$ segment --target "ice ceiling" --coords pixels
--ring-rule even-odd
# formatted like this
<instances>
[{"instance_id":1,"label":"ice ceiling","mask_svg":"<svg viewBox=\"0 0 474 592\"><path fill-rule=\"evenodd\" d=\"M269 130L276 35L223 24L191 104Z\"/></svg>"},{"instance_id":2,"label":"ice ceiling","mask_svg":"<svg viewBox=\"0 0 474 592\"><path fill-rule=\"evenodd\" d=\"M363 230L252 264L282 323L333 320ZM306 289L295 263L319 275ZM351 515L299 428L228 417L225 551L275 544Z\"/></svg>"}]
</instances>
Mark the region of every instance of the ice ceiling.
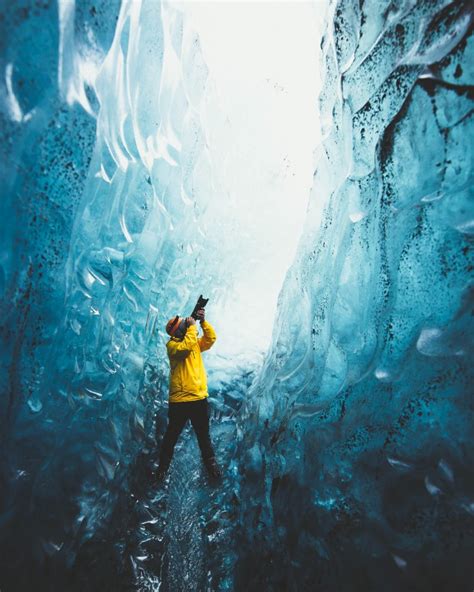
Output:
<instances>
[{"instance_id":1,"label":"ice ceiling","mask_svg":"<svg viewBox=\"0 0 474 592\"><path fill-rule=\"evenodd\" d=\"M471 590L473 580L474 491L472 441L473 266L472 125L472 10L468 2L441 0L226 3L64 0L19 2L1 9L2 80L0 85L2 172L0 275L2 352L0 502L0 588L6 592L29 590L381 590ZM208 313L219 339L206 359L213 412L211 430L226 474L221 487L212 487L203 474L194 435L187 429L176 452L168 484L158 490L148 479L166 420L167 372L164 325L169 316L190 311L199 293L210 298Z\"/></svg>"}]
</instances>

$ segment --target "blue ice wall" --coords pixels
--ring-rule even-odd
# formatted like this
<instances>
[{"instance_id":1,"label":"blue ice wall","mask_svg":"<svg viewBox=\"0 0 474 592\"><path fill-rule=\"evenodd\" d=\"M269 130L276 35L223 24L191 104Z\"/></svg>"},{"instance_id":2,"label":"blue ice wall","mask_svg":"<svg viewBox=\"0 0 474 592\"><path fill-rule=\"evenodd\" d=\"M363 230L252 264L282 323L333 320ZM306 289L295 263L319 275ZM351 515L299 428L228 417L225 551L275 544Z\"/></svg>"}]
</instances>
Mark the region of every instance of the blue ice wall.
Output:
<instances>
[{"instance_id":1,"label":"blue ice wall","mask_svg":"<svg viewBox=\"0 0 474 592\"><path fill-rule=\"evenodd\" d=\"M200 121L203 96L212 109L212 90L207 88L207 67L202 58L198 39L177 8L153 1L116 3L67 2L26 4L3 10L2 162L4 185L1 240L2 342L0 588L7 590L48 589L69 590L138 588L162 581L172 590L184 579L206 582L206 544L183 567L180 555L204 536L199 514L215 515L212 490L204 505L199 497L182 504L183 485L190 492L204 488L195 442L185 432L186 452L176 463L168 501L146 498L152 455L166 425L167 373L164 324L173 313L191 311L201 291L215 303L232 273L227 261L215 257L217 236L205 215L209 210L210 164ZM228 394L219 392L213 408L220 420L214 435L217 444L234 440L235 422L228 420L240 404L250 372ZM229 555L227 550L213 556L214 563Z\"/></svg>"},{"instance_id":2,"label":"blue ice wall","mask_svg":"<svg viewBox=\"0 0 474 592\"><path fill-rule=\"evenodd\" d=\"M294 590L468 590L474 580L470 558L474 537L473 422L472 389L473 321L472 248L474 212L472 186L472 105L473 58L472 15L467 2L363 2L342 1L334 4L323 41L325 80L320 102L323 135L306 225L297 256L281 290L271 349L248 397L242 425L241 547L246 548L237 570L237 590L252 582L251 589ZM316 205L320 199L327 200L321 222Z\"/></svg>"},{"instance_id":3,"label":"blue ice wall","mask_svg":"<svg viewBox=\"0 0 474 592\"><path fill-rule=\"evenodd\" d=\"M73 71L68 57L80 50L86 54L93 52L98 60L112 42L118 5L114 2L97 2L93 7L77 2L77 20L65 17L61 32L59 8L54 2L1 3L1 158L2 176L0 273L2 353L1 392L1 538L2 588L21 589L22 581L44 563L44 557L54 556L65 543L58 531L71 528L70 519L76 510L72 493L78 482L77 466L81 459L71 445L62 457L58 452L69 427L70 409L54 390L55 382L50 370L55 342L64 325L66 288L64 274L72 228L77 213L95 143L94 99L86 82L74 77L82 86L82 102L65 100ZM58 50L61 46L65 49L61 57ZM80 450L80 438L74 446Z\"/></svg>"},{"instance_id":4,"label":"blue ice wall","mask_svg":"<svg viewBox=\"0 0 474 592\"><path fill-rule=\"evenodd\" d=\"M18 2L0 7L2 196L0 282L2 314L0 545L0 587L4 590L248 590L472 590L471 551L473 542L472 415L472 16L467 2L332 2L322 43L325 78L319 105L323 135L305 227L296 258L282 286L271 346L257 376L222 361L227 382L212 393L212 431L226 475L221 488L211 488L203 476L193 435L185 431L167 486L159 491L148 485L156 428L159 440L165 426L167 365L163 355L163 323L172 313L192 307L199 292L217 301L229 284L237 245L230 227L216 234L209 221L221 211L212 204L222 197L211 188L212 168L203 131L201 104L212 97L198 39L178 9L156 2Z\"/></svg>"}]
</instances>

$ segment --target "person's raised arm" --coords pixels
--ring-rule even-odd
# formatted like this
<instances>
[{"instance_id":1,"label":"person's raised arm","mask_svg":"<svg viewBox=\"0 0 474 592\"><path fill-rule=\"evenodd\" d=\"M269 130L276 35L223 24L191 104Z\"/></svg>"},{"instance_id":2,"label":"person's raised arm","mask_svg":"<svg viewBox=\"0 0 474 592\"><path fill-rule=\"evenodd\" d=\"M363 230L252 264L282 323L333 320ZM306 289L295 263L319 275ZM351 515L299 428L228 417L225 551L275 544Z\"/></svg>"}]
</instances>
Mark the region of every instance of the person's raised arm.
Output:
<instances>
[{"instance_id":1,"label":"person's raised arm","mask_svg":"<svg viewBox=\"0 0 474 592\"><path fill-rule=\"evenodd\" d=\"M201 327L203 330L204 335L198 340L199 345L201 352L208 350L212 347L215 342L217 338L215 331L211 324L205 320L203 315L200 319L201 323Z\"/></svg>"}]
</instances>

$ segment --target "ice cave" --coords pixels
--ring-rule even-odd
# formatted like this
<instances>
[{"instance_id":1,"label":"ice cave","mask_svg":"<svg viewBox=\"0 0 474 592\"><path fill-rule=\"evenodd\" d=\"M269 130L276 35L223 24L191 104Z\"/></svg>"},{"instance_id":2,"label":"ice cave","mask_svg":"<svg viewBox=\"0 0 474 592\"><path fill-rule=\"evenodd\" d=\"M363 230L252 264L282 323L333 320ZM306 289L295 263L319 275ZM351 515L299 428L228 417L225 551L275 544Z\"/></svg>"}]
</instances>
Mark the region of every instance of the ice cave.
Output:
<instances>
[{"instance_id":1,"label":"ice cave","mask_svg":"<svg viewBox=\"0 0 474 592\"><path fill-rule=\"evenodd\" d=\"M473 236L473 6L466 0L213 0L2 0L0 7L1 206L0 588L1 592L256 591L277 592L470 592L474 589ZM165 326L172 315L190 315L199 294L209 299L205 312L218 337L214 347L203 355L207 372L210 431L223 475L216 485L206 475L191 424L182 432L165 482L157 484L153 476L167 423L169 367Z\"/></svg>"}]
</instances>

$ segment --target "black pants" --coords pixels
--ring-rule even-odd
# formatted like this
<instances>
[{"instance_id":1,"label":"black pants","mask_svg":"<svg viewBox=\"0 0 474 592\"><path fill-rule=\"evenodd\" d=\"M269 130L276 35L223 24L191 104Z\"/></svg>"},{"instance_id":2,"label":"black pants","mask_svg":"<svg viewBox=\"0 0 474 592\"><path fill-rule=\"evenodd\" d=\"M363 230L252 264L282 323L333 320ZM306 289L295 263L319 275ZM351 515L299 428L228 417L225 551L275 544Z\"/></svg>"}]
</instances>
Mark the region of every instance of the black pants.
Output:
<instances>
[{"instance_id":1,"label":"black pants","mask_svg":"<svg viewBox=\"0 0 474 592\"><path fill-rule=\"evenodd\" d=\"M198 442L204 462L208 462L214 455L214 451L211 442L209 432L209 410L207 398L195 401L178 403L169 403L168 424L163 440L160 453L160 466L168 466L173 455L174 448L180 434L188 419L190 419L198 440Z\"/></svg>"}]
</instances>

